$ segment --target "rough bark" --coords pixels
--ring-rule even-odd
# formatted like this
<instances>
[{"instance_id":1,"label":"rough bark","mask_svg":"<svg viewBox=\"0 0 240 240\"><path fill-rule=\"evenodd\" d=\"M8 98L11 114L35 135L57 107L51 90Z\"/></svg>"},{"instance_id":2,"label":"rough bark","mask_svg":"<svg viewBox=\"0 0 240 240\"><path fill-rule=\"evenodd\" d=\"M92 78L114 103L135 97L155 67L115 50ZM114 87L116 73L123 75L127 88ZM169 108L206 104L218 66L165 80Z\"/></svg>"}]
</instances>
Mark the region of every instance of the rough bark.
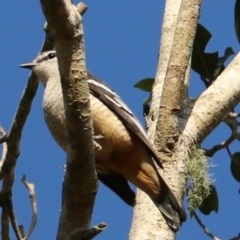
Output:
<instances>
[{"instance_id":1,"label":"rough bark","mask_svg":"<svg viewBox=\"0 0 240 240\"><path fill-rule=\"evenodd\" d=\"M155 144L159 142L159 138L163 138L162 132L167 129L169 130L165 135L158 149L162 151L161 157L164 167L164 173L176 195L181 199L185 192L186 176L187 170L185 166L191 152L191 147L196 144L200 144L218 125L233 107L239 103L240 99L240 53L235 58L213 84L200 95L197 100L192 100L187 98L187 89L188 83L186 73L184 77L179 73L171 75L170 84L173 79L176 86L180 78L182 89L181 93L176 96L176 92L172 92L175 86L173 85L170 90L168 96L168 91L163 90L163 80L168 81L168 68L161 62L166 61L171 64L171 57L167 57L167 54L171 55L168 47L165 47L166 51L162 50L164 56L160 57L156 80L153 90L153 97L150 117L147 117L151 139ZM175 235L164 223L156 208L145 194L138 190L137 200L137 204L134 210L134 215L130 238L131 240L140 239L174 239ZM187 74L189 71L190 58L181 61L189 66L184 68ZM158 110L160 113L160 117L168 117L163 121L160 120L161 125L157 125L158 117ZM173 144L169 150L169 145L166 144L166 139L171 139L173 136ZM167 3L164 21L168 17L167 10L169 6ZM164 28L163 33L163 37L170 32L165 33L168 29ZM160 102L166 93L167 100ZM189 48L189 42L185 41L185 47ZM179 99L173 103L170 98ZM169 45L162 42L160 46L167 46ZM175 131L171 129L172 123L175 127ZM176 64L178 71L181 64ZM175 105L178 111L169 111L175 109ZM169 128L163 129L170 123ZM188 1L189 4L194 2L198 1ZM186 50L183 54L188 54ZM178 53L177 55L175 61L178 59ZM154 133L158 134L154 138ZM190 29L193 25L189 24ZM170 1L172 5L174 1ZM199 7L198 3L195 7ZM170 38L167 42L171 42ZM170 116L163 116L165 114Z\"/></svg>"},{"instance_id":2,"label":"rough bark","mask_svg":"<svg viewBox=\"0 0 240 240\"><path fill-rule=\"evenodd\" d=\"M55 0L51 1L45 0L41 0L42 8L48 23L48 28L55 41L55 46L57 53L61 79L68 135L67 158L67 166L63 184L62 203L62 209L60 217L57 239L67 239L74 232L80 229L85 230L89 228L92 212L95 196L97 189L97 183L94 165L94 157L92 135L92 124L89 100L89 95L87 81L87 75L85 59L82 20L76 7L66 0Z\"/></svg>"},{"instance_id":3,"label":"rough bark","mask_svg":"<svg viewBox=\"0 0 240 240\"><path fill-rule=\"evenodd\" d=\"M147 119L149 128L148 136L159 152L160 158L164 166L164 174L169 183L180 200L184 194L186 179L185 158L181 159L174 158L175 146L177 145L180 135L181 113L185 114L185 107L188 102L186 91L188 85L189 71L189 66L199 11L201 1L184 1L167 1L165 10L161 48L159 59L159 63L155 83L153 89L153 97L150 115ZM142 192L138 190L137 199L137 205L134 210L134 214L133 223L130 236L130 240L139 239L144 235L144 239L175 239L175 233L171 231L156 208Z\"/></svg>"}]
</instances>

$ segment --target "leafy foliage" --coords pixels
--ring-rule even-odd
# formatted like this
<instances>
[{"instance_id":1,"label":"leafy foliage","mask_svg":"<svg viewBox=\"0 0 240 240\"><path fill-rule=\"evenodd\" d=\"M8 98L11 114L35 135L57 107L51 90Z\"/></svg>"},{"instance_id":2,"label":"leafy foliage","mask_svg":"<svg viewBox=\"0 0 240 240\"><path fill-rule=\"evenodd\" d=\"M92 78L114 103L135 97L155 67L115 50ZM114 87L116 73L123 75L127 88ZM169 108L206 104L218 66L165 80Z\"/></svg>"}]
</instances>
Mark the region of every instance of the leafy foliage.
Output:
<instances>
[{"instance_id":1,"label":"leafy foliage","mask_svg":"<svg viewBox=\"0 0 240 240\"><path fill-rule=\"evenodd\" d=\"M231 163L230 168L231 166L231 172L236 181L240 182L240 152L237 152L233 154L231 159Z\"/></svg>"},{"instance_id":2,"label":"leafy foliage","mask_svg":"<svg viewBox=\"0 0 240 240\"><path fill-rule=\"evenodd\" d=\"M198 24L195 38L193 48L192 59L192 63L191 68L195 71L200 75L202 80L203 80L207 87L219 76L224 69L224 64L225 62L228 58L230 56L234 53L231 47L226 48L224 56L220 57L218 52L208 53L205 52L205 49L208 43L212 36L210 32L204 27L200 24Z\"/></svg>"},{"instance_id":3,"label":"leafy foliage","mask_svg":"<svg viewBox=\"0 0 240 240\"><path fill-rule=\"evenodd\" d=\"M236 36L238 40L239 44L240 42L240 0L236 0L235 7L235 30Z\"/></svg>"},{"instance_id":4,"label":"leafy foliage","mask_svg":"<svg viewBox=\"0 0 240 240\"><path fill-rule=\"evenodd\" d=\"M154 78L146 78L139 81L139 82L134 85L134 87L138 88L144 91L151 92L152 90L152 86L154 82Z\"/></svg>"},{"instance_id":5,"label":"leafy foliage","mask_svg":"<svg viewBox=\"0 0 240 240\"><path fill-rule=\"evenodd\" d=\"M150 93L149 97L144 100L143 103L143 111L144 115L148 115L149 113L150 107L149 103L151 102L151 97L152 99L151 95L152 87L155 79L153 78L147 78L143 79L138 82L133 86L142 90Z\"/></svg>"},{"instance_id":6,"label":"leafy foliage","mask_svg":"<svg viewBox=\"0 0 240 240\"><path fill-rule=\"evenodd\" d=\"M196 147L192 151L192 157L188 164L188 168L190 179L190 186L187 192L188 193L189 207L190 212L195 211L197 207L203 214L208 215L213 211L218 212L219 206L219 201L217 191L212 181L208 170L211 165L208 158L205 155L205 151ZM205 27L200 24L198 24L193 47L192 60L191 66L193 70L199 74L206 87L209 87L212 83L222 72L225 68L225 63L230 56L234 54L233 48L229 47L226 48L223 56L219 56L219 52L206 52L206 48L212 36L212 35ZM148 114L150 108L149 104L151 101L151 94L152 86L154 82L154 78L144 78L133 86L145 91L150 92L150 96L144 100L143 104L144 114ZM233 154L231 161L231 172L236 181L240 182L240 151ZM236 0L235 9L235 30L237 38L240 44L240 0Z\"/></svg>"},{"instance_id":7,"label":"leafy foliage","mask_svg":"<svg viewBox=\"0 0 240 240\"><path fill-rule=\"evenodd\" d=\"M218 196L217 193L216 189L214 185L210 185L210 190L209 188L210 193L203 201L201 205L200 204L199 209L203 214L208 215L213 211L218 212L219 206Z\"/></svg>"}]
</instances>

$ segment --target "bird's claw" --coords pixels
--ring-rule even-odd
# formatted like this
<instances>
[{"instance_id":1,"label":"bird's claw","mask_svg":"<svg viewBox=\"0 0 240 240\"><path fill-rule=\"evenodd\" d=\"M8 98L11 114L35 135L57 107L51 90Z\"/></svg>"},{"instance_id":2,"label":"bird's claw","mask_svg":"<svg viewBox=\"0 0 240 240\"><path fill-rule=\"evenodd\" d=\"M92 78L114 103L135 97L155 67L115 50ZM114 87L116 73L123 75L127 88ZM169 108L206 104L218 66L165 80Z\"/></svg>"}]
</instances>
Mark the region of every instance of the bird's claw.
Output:
<instances>
[{"instance_id":1,"label":"bird's claw","mask_svg":"<svg viewBox=\"0 0 240 240\"><path fill-rule=\"evenodd\" d=\"M105 137L101 135L94 135L93 140L94 138L94 148L96 148L99 152L102 148L101 146L97 141L96 143L95 139L102 139Z\"/></svg>"}]
</instances>

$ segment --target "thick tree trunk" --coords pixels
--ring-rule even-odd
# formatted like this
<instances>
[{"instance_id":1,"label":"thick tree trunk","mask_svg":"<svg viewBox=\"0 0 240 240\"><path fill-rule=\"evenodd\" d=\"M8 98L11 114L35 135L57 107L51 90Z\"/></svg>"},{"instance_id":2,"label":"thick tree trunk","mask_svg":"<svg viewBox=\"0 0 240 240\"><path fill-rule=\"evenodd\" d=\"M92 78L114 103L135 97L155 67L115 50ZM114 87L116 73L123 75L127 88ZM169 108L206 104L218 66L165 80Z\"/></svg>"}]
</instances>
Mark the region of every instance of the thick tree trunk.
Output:
<instances>
[{"instance_id":1,"label":"thick tree trunk","mask_svg":"<svg viewBox=\"0 0 240 240\"><path fill-rule=\"evenodd\" d=\"M172 188L179 200L182 199L185 189L187 171L185 167L185 162L189 155L185 155L180 159L175 157L176 146L180 136L181 122L181 113L185 112L185 106L188 101L187 90L189 75L191 52L197 24L199 9L201 1L167 0L166 5L162 31L162 36L158 67L153 92L151 111L147 119L147 124L149 127L148 135L151 142L155 147L164 166L164 170L163 174ZM134 210L134 216L130 236L130 240L143 239L167 239L165 240L175 239L175 233L169 228L156 207L151 202L145 194L138 190L136 206Z\"/></svg>"}]
</instances>

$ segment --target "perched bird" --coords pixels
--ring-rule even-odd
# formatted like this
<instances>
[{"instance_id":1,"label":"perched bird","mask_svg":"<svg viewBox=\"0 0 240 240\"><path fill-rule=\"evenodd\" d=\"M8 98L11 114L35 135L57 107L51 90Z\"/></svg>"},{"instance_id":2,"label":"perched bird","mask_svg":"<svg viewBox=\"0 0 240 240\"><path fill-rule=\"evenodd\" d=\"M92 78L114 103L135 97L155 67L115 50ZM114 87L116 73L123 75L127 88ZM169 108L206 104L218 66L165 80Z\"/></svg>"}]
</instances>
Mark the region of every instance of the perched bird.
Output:
<instances>
[{"instance_id":1,"label":"perched bird","mask_svg":"<svg viewBox=\"0 0 240 240\"><path fill-rule=\"evenodd\" d=\"M185 211L164 179L157 170L155 163L162 168L162 166L148 140L144 130L136 117L116 93L112 90L104 83L88 73L88 82L90 93L90 102L94 131L95 136L103 136L94 140L101 146L101 150L95 150L95 160L98 179L112 190L124 201L130 206L134 206L135 202L135 194L131 189L128 183L130 181L148 195L159 209L169 226L175 231L179 230L181 223L186 220L186 215ZM67 141L67 135L59 70L55 51L48 51L42 53L30 63L20 65L20 67L31 69L36 74L43 84L45 88L43 102L44 113L46 122L51 133L58 144L66 151Z\"/></svg>"}]
</instances>

